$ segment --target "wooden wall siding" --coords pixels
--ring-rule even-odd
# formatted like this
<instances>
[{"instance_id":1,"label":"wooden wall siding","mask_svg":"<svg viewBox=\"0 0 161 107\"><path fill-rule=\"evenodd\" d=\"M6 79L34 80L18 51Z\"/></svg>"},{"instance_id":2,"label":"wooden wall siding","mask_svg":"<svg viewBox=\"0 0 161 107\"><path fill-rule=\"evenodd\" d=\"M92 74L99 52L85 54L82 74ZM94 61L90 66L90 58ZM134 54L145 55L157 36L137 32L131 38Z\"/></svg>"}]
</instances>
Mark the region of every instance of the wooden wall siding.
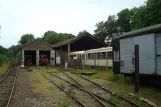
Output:
<instances>
[{"instance_id":1,"label":"wooden wall siding","mask_svg":"<svg viewBox=\"0 0 161 107\"><path fill-rule=\"evenodd\" d=\"M53 50L51 49L53 48L48 45L40 41L35 41L23 47L24 50Z\"/></svg>"}]
</instances>

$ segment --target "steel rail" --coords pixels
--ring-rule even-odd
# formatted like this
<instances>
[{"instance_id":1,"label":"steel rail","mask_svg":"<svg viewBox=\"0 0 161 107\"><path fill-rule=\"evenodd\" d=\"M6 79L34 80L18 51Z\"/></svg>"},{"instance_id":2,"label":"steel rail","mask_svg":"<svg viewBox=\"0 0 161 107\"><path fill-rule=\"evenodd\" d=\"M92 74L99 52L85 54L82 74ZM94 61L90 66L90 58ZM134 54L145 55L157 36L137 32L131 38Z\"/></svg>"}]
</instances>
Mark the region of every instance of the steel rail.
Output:
<instances>
[{"instance_id":1,"label":"steel rail","mask_svg":"<svg viewBox=\"0 0 161 107\"><path fill-rule=\"evenodd\" d=\"M105 101L106 102L110 103L111 105L118 107L120 106L112 102L110 100L104 98L96 94L89 91L87 88L83 87L81 84L74 80L73 78L72 78L70 76L65 73L59 70L59 72L61 72L64 73L65 75L68 76L70 79L72 79L74 82L77 83L78 85L74 84L62 78L61 78L51 73L51 72L49 72L48 71L40 68L37 68L37 69L41 69L41 70L47 71L47 73L51 74L52 75L68 83L70 83L72 85L80 89L81 90L85 92L86 92L91 95L92 97L94 97L96 101L98 101L103 107L108 107L101 100ZM102 99L100 100L100 99Z\"/></svg>"},{"instance_id":2,"label":"steel rail","mask_svg":"<svg viewBox=\"0 0 161 107\"><path fill-rule=\"evenodd\" d=\"M81 87L85 89L85 91L86 89L88 93L94 98L95 98L95 100L99 103L100 103L101 106L106 107L107 107L104 103L91 92L88 90L89 89L83 86L78 82L67 74L59 70L57 71L59 71L66 75L68 77Z\"/></svg>"},{"instance_id":3,"label":"steel rail","mask_svg":"<svg viewBox=\"0 0 161 107\"><path fill-rule=\"evenodd\" d=\"M7 76L11 69L11 67L7 72L8 73L4 73L6 74L0 79L0 82Z\"/></svg>"},{"instance_id":4,"label":"steel rail","mask_svg":"<svg viewBox=\"0 0 161 107\"><path fill-rule=\"evenodd\" d=\"M17 78L18 68L17 69L16 74L14 80L14 81L10 95L9 99L7 103L7 106L5 107L9 107L13 94L13 93L15 86Z\"/></svg>"},{"instance_id":5,"label":"steel rail","mask_svg":"<svg viewBox=\"0 0 161 107\"><path fill-rule=\"evenodd\" d=\"M114 93L100 85L88 79L83 76L80 75L80 77L81 77L86 80L98 86L105 91L110 93L112 95L117 96L121 99L122 99L131 104L137 107L142 107L137 104L127 99L126 98L119 95L115 93Z\"/></svg>"},{"instance_id":6,"label":"steel rail","mask_svg":"<svg viewBox=\"0 0 161 107\"><path fill-rule=\"evenodd\" d=\"M86 107L83 103L79 101L76 97L71 94L64 89L62 88L53 81L47 77L43 75L43 77L50 81L50 82L56 86L62 91L64 92L70 97L77 102L80 106L85 107ZM38 68L36 69L40 69L42 68ZM44 69L44 71L45 71L45 70ZM47 70L47 72L48 72L48 71Z\"/></svg>"},{"instance_id":7,"label":"steel rail","mask_svg":"<svg viewBox=\"0 0 161 107\"><path fill-rule=\"evenodd\" d=\"M68 83L69 83L74 86L88 93L90 92L85 89L79 86L68 81L62 78L57 76L58 75L50 74L52 75ZM100 99L104 101L109 103L114 106L118 107L120 106L116 104L107 99L104 98L92 92L91 93Z\"/></svg>"}]
</instances>

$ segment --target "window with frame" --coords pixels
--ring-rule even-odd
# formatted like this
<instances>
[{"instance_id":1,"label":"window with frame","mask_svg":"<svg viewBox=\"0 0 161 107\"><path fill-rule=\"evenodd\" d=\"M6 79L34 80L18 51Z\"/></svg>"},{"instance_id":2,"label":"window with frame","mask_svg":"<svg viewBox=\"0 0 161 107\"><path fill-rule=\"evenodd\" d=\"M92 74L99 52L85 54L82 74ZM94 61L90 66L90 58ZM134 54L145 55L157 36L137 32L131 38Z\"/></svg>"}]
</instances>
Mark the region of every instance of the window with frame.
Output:
<instances>
[{"instance_id":1,"label":"window with frame","mask_svg":"<svg viewBox=\"0 0 161 107\"><path fill-rule=\"evenodd\" d=\"M107 55L108 59L112 59L113 55L112 56L112 52L108 52Z\"/></svg>"},{"instance_id":2,"label":"window with frame","mask_svg":"<svg viewBox=\"0 0 161 107\"><path fill-rule=\"evenodd\" d=\"M92 59L92 54L90 53L88 53L88 59Z\"/></svg>"},{"instance_id":3,"label":"window with frame","mask_svg":"<svg viewBox=\"0 0 161 107\"><path fill-rule=\"evenodd\" d=\"M102 59L106 59L106 52L102 52Z\"/></svg>"},{"instance_id":4,"label":"window with frame","mask_svg":"<svg viewBox=\"0 0 161 107\"><path fill-rule=\"evenodd\" d=\"M100 52L101 53L97 53L97 59L102 59L102 53Z\"/></svg>"}]
</instances>

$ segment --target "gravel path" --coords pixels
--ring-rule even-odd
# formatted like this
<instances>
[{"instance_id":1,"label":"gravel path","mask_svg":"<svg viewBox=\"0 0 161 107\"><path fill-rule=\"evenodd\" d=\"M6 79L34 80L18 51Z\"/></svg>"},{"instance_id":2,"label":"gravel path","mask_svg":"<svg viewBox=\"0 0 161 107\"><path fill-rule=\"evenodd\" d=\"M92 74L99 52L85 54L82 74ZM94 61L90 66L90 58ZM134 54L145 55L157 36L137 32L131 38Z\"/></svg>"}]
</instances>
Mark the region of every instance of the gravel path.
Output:
<instances>
[{"instance_id":1,"label":"gravel path","mask_svg":"<svg viewBox=\"0 0 161 107\"><path fill-rule=\"evenodd\" d=\"M49 85L51 83L46 83L46 80L43 80L45 78L42 78L40 74L36 71L28 72L24 70L19 69L18 73L18 77L17 79L15 88L13 96L11 102L10 107L60 107L64 104L67 104L68 106L69 107L77 107L79 106L72 101L68 96L58 89L54 87L54 89L48 89L49 86L46 85L47 84ZM45 94L40 91L41 90L39 87L44 87L43 90L43 91L45 90L46 91ZM39 84L38 86L34 85L33 87L33 84L34 82ZM42 86L42 84L46 84L45 85ZM40 80L41 77L42 80Z\"/></svg>"}]
</instances>

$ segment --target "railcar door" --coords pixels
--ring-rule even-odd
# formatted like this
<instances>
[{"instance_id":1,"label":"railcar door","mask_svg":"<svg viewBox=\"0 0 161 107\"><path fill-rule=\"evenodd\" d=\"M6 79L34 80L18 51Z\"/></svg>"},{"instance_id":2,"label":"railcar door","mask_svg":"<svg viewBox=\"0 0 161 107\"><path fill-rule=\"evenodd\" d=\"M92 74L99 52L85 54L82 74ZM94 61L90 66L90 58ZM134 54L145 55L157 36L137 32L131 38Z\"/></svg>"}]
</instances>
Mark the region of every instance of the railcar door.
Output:
<instances>
[{"instance_id":1,"label":"railcar door","mask_svg":"<svg viewBox=\"0 0 161 107\"><path fill-rule=\"evenodd\" d=\"M134 38L134 46L137 45L139 45L139 72L142 74L154 74L155 72L155 38L154 34L145 34L147 35L143 35L135 37Z\"/></svg>"}]
</instances>

